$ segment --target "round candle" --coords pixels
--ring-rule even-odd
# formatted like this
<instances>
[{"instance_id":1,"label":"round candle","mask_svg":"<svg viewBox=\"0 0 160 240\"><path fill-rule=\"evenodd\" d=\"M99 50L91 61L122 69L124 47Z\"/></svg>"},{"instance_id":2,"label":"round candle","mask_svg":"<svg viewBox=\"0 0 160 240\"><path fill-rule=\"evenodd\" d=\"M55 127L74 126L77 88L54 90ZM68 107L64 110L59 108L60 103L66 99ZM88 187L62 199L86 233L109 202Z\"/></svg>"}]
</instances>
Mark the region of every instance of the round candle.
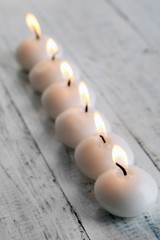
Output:
<instances>
[{"instance_id":1,"label":"round candle","mask_svg":"<svg viewBox=\"0 0 160 240\"><path fill-rule=\"evenodd\" d=\"M48 55L52 55L50 59L46 59L37 63L32 69L30 72L29 77L29 79L33 88L37 91L39 92L43 92L48 86L57 81L68 80L68 78L67 74L63 74L60 67L63 61L59 58L55 58L56 55L58 51L58 48L55 42L51 39L50 38L47 42L46 46L46 50L48 53Z\"/></svg>"},{"instance_id":2,"label":"round candle","mask_svg":"<svg viewBox=\"0 0 160 240\"><path fill-rule=\"evenodd\" d=\"M122 155L125 155L122 148L120 151L119 146L114 146L113 151L113 159L117 162L115 162L117 166L111 169L100 175L95 184L94 190L96 198L100 205L109 212L115 215L122 217L134 217L139 215L143 213L149 209L153 204L156 201L158 190L157 186L154 180L147 172L140 168L135 166L122 167L118 162Z\"/></svg>"},{"instance_id":3,"label":"round candle","mask_svg":"<svg viewBox=\"0 0 160 240\"><path fill-rule=\"evenodd\" d=\"M85 139L80 142L76 148L75 153L75 159L78 166L81 171L88 177L92 179L96 179L104 172L114 167L114 163L112 157L112 149L115 144L117 144L121 146L126 152L128 157L128 163L133 165L134 159L133 153L128 145L124 139L117 135L112 133L107 133L106 130L104 122L100 115L96 112L95 111L94 118L94 119L97 130L100 133L92 135Z\"/></svg>"},{"instance_id":4,"label":"round candle","mask_svg":"<svg viewBox=\"0 0 160 240\"><path fill-rule=\"evenodd\" d=\"M35 37L32 36L24 40L18 47L16 53L16 57L18 61L22 66L24 69L29 70L38 62L49 57L46 51L46 43L48 38L44 36L41 36L41 31L40 26L36 18L31 14L27 14L26 18L26 22L31 31L34 31L35 35Z\"/></svg>"},{"instance_id":5,"label":"round candle","mask_svg":"<svg viewBox=\"0 0 160 240\"><path fill-rule=\"evenodd\" d=\"M86 107L78 107L70 108L61 113L56 119L55 126L56 131L57 135L62 142L66 145L70 147L75 148L79 142L83 140L85 138L96 133L97 132L96 127L94 123L94 112L96 111L88 107L89 100L89 96L87 88L84 83L82 83L80 89L81 94L86 97ZM110 126L108 121L107 120L105 121L106 125L107 131L110 132Z\"/></svg>"},{"instance_id":6,"label":"round candle","mask_svg":"<svg viewBox=\"0 0 160 240\"><path fill-rule=\"evenodd\" d=\"M80 100L79 90L81 83L75 81L71 81L73 80L73 73L72 69L68 63L66 62L62 62L61 67L61 71L64 75L68 74L68 81L60 81L53 84L47 88L44 92L42 96L42 104L44 108L49 115L51 117L54 119L61 113L65 110L72 107L76 107L81 106L83 105L81 99ZM93 100L90 105L93 106L94 102ZM94 96L92 96L91 99L94 100Z\"/></svg>"}]
</instances>

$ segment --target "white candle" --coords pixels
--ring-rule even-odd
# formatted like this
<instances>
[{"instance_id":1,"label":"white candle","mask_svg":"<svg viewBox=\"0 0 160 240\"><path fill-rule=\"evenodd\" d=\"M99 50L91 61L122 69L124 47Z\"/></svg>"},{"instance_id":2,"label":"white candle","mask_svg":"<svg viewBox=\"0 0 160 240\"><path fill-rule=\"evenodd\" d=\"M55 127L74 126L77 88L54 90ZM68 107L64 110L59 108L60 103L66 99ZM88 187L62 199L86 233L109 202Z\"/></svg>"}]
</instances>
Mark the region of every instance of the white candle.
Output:
<instances>
[{"instance_id":1,"label":"white candle","mask_svg":"<svg viewBox=\"0 0 160 240\"><path fill-rule=\"evenodd\" d=\"M142 169L135 166L128 166L122 167L122 165L118 165L113 168L100 175L95 184L95 188L94 189L96 198L100 205L109 212L115 215L122 217L134 217L139 215L143 213L149 209L153 204L156 201L158 190L157 186L154 180L147 172ZM122 149L117 151L118 146L113 147L113 155L118 155L114 157L117 165L119 159L121 158L120 153L124 151Z\"/></svg>"},{"instance_id":2,"label":"white candle","mask_svg":"<svg viewBox=\"0 0 160 240\"><path fill-rule=\"evenodd\" d=\"M22 66L24 69L29 70L38 62L49 57L46 51L46 43L48 39L47 37L43 36L41 36L41 31L40 26L36 18L31 14L27 14L26 18L26 22L31 31L34 31L36 36L34 37L32 36L24 40L18 47L16 53L16 57L18 61Z\"/></svg>"},{"instance_id":3,"label":"white candle","mask_svg":"<svg viewBox=\"0 0 160 240\"><path fill-rule=\"evenodd\" d=\"M133 153L128 145L124 139L117 135L112 133L106 133L106 129L103 120L100 115L96 112L94 115L95 124L98 132L100 133L92 135L85 139L80 142L76 148L75 153L75 159L78 166L81 171L88 177L92 179L96 179L104 172L114 167L114 163L112 157L112 149L115 144L117 144L121 146L126 152L128 157L128 163L133 165L134 159Z\"/></svg>"},{"instance_id":4,"label":"white candle","mask_svg":"<svg viewBox=\"0 0 160 240\"><path fill-rule=\"evenodd\" d=\"M49 115L51 117L54 119L61 113L65 110L69 108L74 107L82 106L83 104L80 98L79 92L80 82L73 81L73 72L71 66L66 62L62 62L61 67L61 71L65 77L66 73L67 75L67 81L62 81L56 82L47 88L44 92L42 96L42 104L44 108ZM92 101L90 105L93 106L95 98L94 99L94 95L92 92L91 97Z\"/></svg>"},{"instance_id":5,"label":"white candle","mask_svg":"<svg viewBox=\"0 0 160 240\"><path fill-rule=\"evenodd\" d=\"M49 86L53 83L57 81L68 80L68 78L67 74L64 75L61 71L60 67L62 63L65 60L61 60L61 59L56 57L56 55L58 52L58 48L56 44L53 39L49 39L47 42L46 46L46 50L50 56L50 59L45 59L37 63L31 70L29 75L29 79L33 88L37 91L40 92L42 92Z\"/></svg>"},{"instance_id":6,"label":"white candle","mask_svg":"<svg viewBox=\"0 0 160 240\"><path fill-rule=\"evenodd\" d=\"M74 148L78 145L77 144L85 138L96 133L97 132L96 127L94 123L94 112L96 111L88 107L89 96L88 91L85 85L82 82L80 89L81 93L85 95L87 102L86 107L78 107L70 108L61 113L56 119L55 126L56 131L57 135L62 142L68 146ZM109 121L105 120L107 131L110 132L110 126Z\"/></svg>"}]
</instances>

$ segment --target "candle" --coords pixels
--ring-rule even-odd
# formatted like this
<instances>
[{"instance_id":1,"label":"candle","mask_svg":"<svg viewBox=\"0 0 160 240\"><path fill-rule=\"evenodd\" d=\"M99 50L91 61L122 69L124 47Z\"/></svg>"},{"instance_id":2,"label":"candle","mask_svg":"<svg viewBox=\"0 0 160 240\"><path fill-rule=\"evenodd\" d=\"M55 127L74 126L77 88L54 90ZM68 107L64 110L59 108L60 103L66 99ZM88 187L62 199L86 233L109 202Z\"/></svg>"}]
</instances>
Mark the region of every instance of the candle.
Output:
<instances>
[{"instance_id":1,"label":"candle","mask_svg":"<svg viewBox=\"0 0 160 240\"><path fill-rule=\"evenodd\" d=\"M116 166L111 169L100 175L95 184L94 190L95 192L95 196L100 205L109 212L115 215L122 217L134 217L139 215L143 213L151 207L156 200L157 196L158 190L157 186L154 180L147 172L140 168L135 166L127 166L127 156L124 150L117 145L113 146L113 159L116 165Z\"/></svg>"},{"instance_id":2,"label":"candle","mask_svg":"<svg viewBox=\"0 0 160 240\"><path fill-rule=\"evenodd\" d=\"M50 54L50 59L44 59L44 60L37 63L32 69L29 75L29 79L33 88L37 91L39 92L43 92L48 86L57 81L67 80L69 76L62 74L60 67L62 65L60 64L64 61L59 58L56 57L56 56L58 52L58 48L54 40L52 39L48 39L46 46L46 50L48 54L49 56Z\"/></svg>"},{"instance_id":3,"label":"candle","mask_svg":"<svg viewBox=\"0 0 160 240\"><path fill-rule=\"evenodd\" d=\"M36 37L32 36L24 40L18 47L16 53L16 57L18 61L22 66L24 69L29 70L38 62L42 60L43 59L48 58L48 54L46 52L46 42L48 38L44 36L41 36L41 29L39 24L37 20L34 15L29 13L26 17L26 22L30 30L34 32Z\"/></svg>"},{"instance_id":4,"label":"candle","mask_svg":"<svg viewBox=\"0 0 160 240\"><path fill-rule=\"evenodd\" d=\"M96 179L104 172L114 167L114 165L112 157L112 149L115 144L119 144L126 152L128 156L128 160L129 164L133 164L134 158L133 154L130 148L124 139L117 135L112 133L107 133L106 129L105 124L101 116L96 112L94 114L94 119L95 123L98 133L92 135L85 139L80 142L76 148L75 153L75 159L78 166L81 171L87 176L92 179Z\"/></svg>"},{"instance_id":5,"label":"candle","mask_svg":"<svg viewBox=\"0 0 160 240\"><path fill-rule=\"evenodd\" d=\"M54 119L61 113L65 110L69 108L74 107L82 106L82 102L79 95L79 87L81 83L74 81L73 80L73 72L71 67L67 62L63 61L60 67L61 71L65 78L69 79L67 80L56 82L47 88L44 92L42 96L42 104L44 108L49 115L51 117ZM91 107L94 103L94 101L91 101ZM94 99L94 95L93 97L90 99Z\"/></svg>"},{"instance_id":6,"label":"candle","mask_svg":"<svg viewBox=\"0 0 160 240\"><path fill-rule=\"evenodd\" d=\"M86 102L86 103L85 107L76 107L70 108L61 113L56 119L55 126L56 131L57 135L61 141L65 144L70 147L75 148L80 141L85 138L96 133L96 128L94 122L94 114L95 110L89 108L89 95L88 90L85 84L82 82L79 88L81 99L84 103L84 97ZM110 130L110 125L108 121L106 119L105 124L106 122L106 126L108 133Z\"/></svg>"}]
</instances>

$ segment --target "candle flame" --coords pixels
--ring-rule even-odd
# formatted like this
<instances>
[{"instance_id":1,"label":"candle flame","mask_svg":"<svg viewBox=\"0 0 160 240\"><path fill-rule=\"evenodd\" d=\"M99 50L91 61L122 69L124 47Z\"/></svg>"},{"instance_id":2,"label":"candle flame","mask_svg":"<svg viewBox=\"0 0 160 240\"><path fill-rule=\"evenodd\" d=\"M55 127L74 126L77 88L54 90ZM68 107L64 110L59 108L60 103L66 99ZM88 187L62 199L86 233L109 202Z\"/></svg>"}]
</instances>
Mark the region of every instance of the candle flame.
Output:
<instances>
[{"instance_id":1,"label":"candle flame","mask_svg":"<svg viewBox=\"0 0 160 240\"><path fill-rule=\"evenodd\" d=\"M39 38L41 34L41 29L39 24L37 20L33 14L29 13L26 15L26 22L28 27L31 31L35 32L36 36L36 38Z\"/></svg>"},{"instance_id":2,"label":"candle flame","mask_svg":"<svg viewBox=\"0 0 160 240\"><path fill-rule=\"evenodd\" d=\"M69 86L70 85L73 79L73 71L70 65L65 61L61 63L60 68L62 73L64 77L68 77L69 81L68 84L69 82Z\"/></svg>"},{"instance_id":3,"label":"candle flame","mask_svg":"<svg viewBox=\"0 0 160 240\"><path fill-rule=\"evenodd\" d=\"M126 153L123 148L122 148L118 145L114 145L112 151L112 157L115 164L118 163L123 165L121 166L125 166L123 167L128 168L128 158Z\"/></svg>"},{"instance_id":4,"label":"candle flame","mask_svg":"<svg viewBox=\"0 0 160 240\"><path fill-rule=\"evenodd\" d=\"M97 131L101 136L101 134L105 136L106 139L107 137L107 133L105 124L101 116L98 112L95 112L94 115L94 120L97 130Z\"/></svg>"},{"instance_id":5,"label":"candle flame","mask_svg":"<svg viewBox=\"0 0 160 240\"><path fill-rule=\"evenodd\" d=\"M58 48L57 45L53 39L48 39L47 41L46 48L48 55L50 55L54 57L55 57L58 52Z\"/></svg>"},{"instance_id":6,"label":"candle flame","mask_svg":"<svg viewBox=\"0 0 160 240\"><path fill-rule=\"evenodd\" d=\"M82 104L84 103L84 98L86 103L86 107L88 110L89 100L89 94L88 89L85 83L84 82L80 82L79 87L79 92Z\"/></svg>"}]
</instances>

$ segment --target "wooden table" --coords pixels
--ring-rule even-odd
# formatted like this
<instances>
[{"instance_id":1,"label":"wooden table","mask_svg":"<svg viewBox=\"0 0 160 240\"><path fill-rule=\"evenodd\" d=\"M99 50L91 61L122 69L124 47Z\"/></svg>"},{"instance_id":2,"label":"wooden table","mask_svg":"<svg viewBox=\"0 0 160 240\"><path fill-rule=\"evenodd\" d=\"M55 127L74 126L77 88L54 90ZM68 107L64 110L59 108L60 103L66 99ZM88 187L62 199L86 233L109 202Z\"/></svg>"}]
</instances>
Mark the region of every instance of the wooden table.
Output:
<instances>
[{"instance_id":1,"label":"wooden table","mask_svg":"<svg viewBox=\"0 0 160 240\"><path fill-rule=\"evenodd\" d=\"M34 0L0 0L0 6L0 133L0 240L42 240L60 239L71 240L76 239L107 240L146 239L151 240L160 239L160 201L158 200L153 209L139 217L131 219L120 218L110 215L99 206L95 199L93 191L94 183L82 175L76 167L74 159L74 152L63 145L55 136L54 124L46 115L41 105L40 96L33 91L29 83L27 74L21 70L15 59L15 50L20 41L30 34L25 24L25 13L30 12L35 14L41 24L42 32L50 35L61 43L65 57L79 66L81 73L81 79L90 84L94 88L97 95L96 108L104 113L111 123L113 131L122 136L127 140L134 152L137 166L144 167L155 179L160 187L160 51L160 2L156 0L67 0L48 0L44 1Z\"/></svg>"}]
</instances>

